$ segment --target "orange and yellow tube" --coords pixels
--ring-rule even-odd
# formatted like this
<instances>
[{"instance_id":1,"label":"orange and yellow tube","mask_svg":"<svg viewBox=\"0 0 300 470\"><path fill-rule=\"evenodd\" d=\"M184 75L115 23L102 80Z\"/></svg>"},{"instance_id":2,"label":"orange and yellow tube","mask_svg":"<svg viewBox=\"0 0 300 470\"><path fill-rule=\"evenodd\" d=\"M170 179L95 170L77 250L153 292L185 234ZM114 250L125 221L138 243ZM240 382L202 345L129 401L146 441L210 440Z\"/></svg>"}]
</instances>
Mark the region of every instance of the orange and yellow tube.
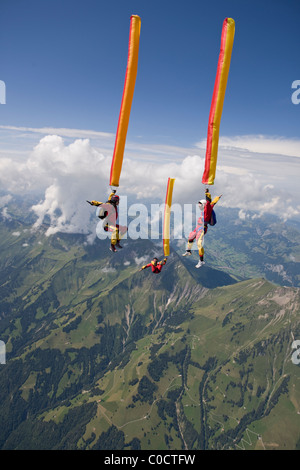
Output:
<instances>
[{"instance_id":1,"label":"orange and yellow tube","mask_svg":"<svg viewBox=\"0 0 300 470\"><path fill-rule=\"evenodd\" d=\"M219 132L225 94L230 66L235 30L235 21L231 18L226 18L223 23L221 39L221 44L216 76L212 100L209 117L206 152L205 165L204 171L202 179L202 183L212 185L214 182L216 170L219 139Z\"/></svg>"},{"instance_id":2,"label":"orange and yellow tube","mask_svg":"<svg viewBox=\"0 0 300 470\"><path fill-rule=\"evenodd\" d=\"M173 178L168 178L167 190L166 194L165 205L164 217L163 230L163 241L164 257L169 256L170 250L169 246L170 238L170 217L172 201L173 190L175 179Z\"/></svg>"},{"instance_id":3,"label":"orange and yellow tube","mask_svg":"<svg viewBox=\"0 0 300 470\"><path fill-rule=\"evenodd\" d=\"M129 42L127 66L124 86L119 118L115 141L114 151L112 160L110 176L110 186L119 186L119 182L122 166L127 132L136 79L137 74L138 58L141 21L140 17L136 15L132 15L130 19L130 27Z\"/></svg>"}]
</instances>

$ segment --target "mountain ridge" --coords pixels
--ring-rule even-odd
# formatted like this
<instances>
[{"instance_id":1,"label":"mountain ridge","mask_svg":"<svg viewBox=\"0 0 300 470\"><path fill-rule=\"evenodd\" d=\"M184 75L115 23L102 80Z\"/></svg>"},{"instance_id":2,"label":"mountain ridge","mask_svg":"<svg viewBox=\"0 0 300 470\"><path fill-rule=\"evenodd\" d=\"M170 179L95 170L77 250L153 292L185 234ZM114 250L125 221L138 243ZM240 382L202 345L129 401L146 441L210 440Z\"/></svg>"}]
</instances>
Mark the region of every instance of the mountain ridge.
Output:
<instances>
[{"instance_id":1,"label":"mountain ridge","mask_svg":"<svg viewBox=\"0 0 300 470\"><path fill-rule=\"evenodd\" d=\"M7 344L7 362L0 366L0 448L5 449L171 449L239 449L296 448L299 443L299 416L300 408L299 367L291 362L293 338L300 337L299 308L299 288L275 285L262 278L240 280L206 264L199 270L195 269L195 255L189 261L173 250L160 275L153 275L150 269L139 272L139 267L162 249L148 240L123 241L124 248L115 254L108 251L108 241L96 240L93 245L85 245L85 236L68 234L58 234L45 238L43 230L32 233L26 225L19 223L19 227L1 224L0 338Z\"/></svg>"}]
</instances>

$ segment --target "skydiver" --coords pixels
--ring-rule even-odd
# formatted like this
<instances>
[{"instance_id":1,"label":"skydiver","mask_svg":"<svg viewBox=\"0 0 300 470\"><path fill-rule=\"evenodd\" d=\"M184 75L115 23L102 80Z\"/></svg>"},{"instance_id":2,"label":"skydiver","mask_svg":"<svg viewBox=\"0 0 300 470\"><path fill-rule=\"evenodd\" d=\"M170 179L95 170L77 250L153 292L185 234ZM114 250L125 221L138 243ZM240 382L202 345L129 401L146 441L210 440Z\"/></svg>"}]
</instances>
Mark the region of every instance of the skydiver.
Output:
<instances>
[{"instance_id":1,"label":"skydiver","mask_svg":"<svg viewBox=\"0 0 300 470\"><path fill-rule=\"evenodd\" d=\"M103 225L104 230L107 231L112 232L111 239L111 244L109 249L113 252L117 252L116 247L121 249L120 240L125 234L127 231L127 227L116 224L118 216L118 211L117 206L119 205L120 197L115 194L117 190L113 190L110 195L106 203L95 201L87 201L90 205L97 206L101 206L98 216L100 219L104 220Z\"/></svg>"},{"instance_id":2,"label":"skydiver","mask_svg":"<svg viewBox=\"0 0 300 470\"><path fill-rule=\"evenodd\" d=\"M204 258L204 245L203 247L204 236L207 232L207 224L215 225L216 221L215 215L213 209L215 205L221 197L223 195L217 196L211 203L211 194L207 188L205 192L206 199L198 201L199 208L201 213L198 219L196 228L189 234L187 248L183 256L189 256L193 253L191 253L192 244L196 238L199 255L199 261L195 267L199 268L205 263Z\"/></svg>"},{"instance_id":3,"label":"skydiver","mask_svg":"<svg viewBox=\"0 0 300 470\"><path fill-rule=\"evenodd\" d=\"M146 265L145 265L138 271L141 271L151 266L152 272L156 274L161 272L162 268L166 263L167 262L167 258L163 258L165 259L159 262L158 259L159 258L154 257L151 262Z\"/></svg>"},{"instance_id":4,"label":"skydiver","mask_svg":"<svg viewBox=\"0 0 300 470\"><path fill-rule=\"evenodd\" d=\"M203 201L199 201L198 203L200 211L200 216L198 219L196 228L189 234L187 248L183 256L188 256L192 255L191 251L193 243L196 240L199 253L199 261L197 265L196 264L196 268L200 268L204 263L205 265L204 258L204 249L203 245L204 233L204 221L203 214L204 208Z\"/></svg>"}]
</instances>

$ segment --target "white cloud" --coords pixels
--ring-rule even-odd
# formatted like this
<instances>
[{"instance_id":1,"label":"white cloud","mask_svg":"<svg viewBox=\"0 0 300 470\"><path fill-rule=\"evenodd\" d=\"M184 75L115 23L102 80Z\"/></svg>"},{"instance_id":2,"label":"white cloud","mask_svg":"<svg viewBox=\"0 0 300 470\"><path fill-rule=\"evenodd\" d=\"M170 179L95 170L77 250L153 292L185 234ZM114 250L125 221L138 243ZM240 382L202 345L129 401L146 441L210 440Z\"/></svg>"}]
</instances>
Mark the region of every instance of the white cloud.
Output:
<instances>
[{"instance_id":1,"label":"white cloud","mask_svg":"<svg viewBox=\"0 0 300 470\"><path fill-rule=\"evenodd\" d=\"M97 222L94 217L95 210L85 202L92 199L106 200L109 190L109 177L111 161L111 152L101 152L88 138L64 141L61 135L46 135L38 141L26 158L0 157L0 186L10 193L23 194L29 191L41 191L44 195L41 201L32 208L37 216L36 229L48 217L51 224L48 234L60 231L89 234L89 241L93 240ZM235 207L240 209L240 218L246 217L247 210L256 210L258 214L270 212L286 218L299 217L300 212L298 188L300 161L297 149L300 141L256 136L220 138L217 173L214 186L209 187L213 195L224 194L219 204L225 207ZM126 146L120 183L119 194L141 200L146 199L164 202L168 176L176 179L173 194L173 203L186 204L193 204L203 197L205 187L201 182L204 165L204 151L164 146L130 143Z\"/></svg>"},{"instance_id":2,"label":"white cloud","mask_svg":"<svg viewBox=\"0 0 300 470\"><path fill-rule=\"evenodd\" d=\"M283 137L277 136L253 135L244 135L242 136L224 137L220 137L219 142L219 148L230 150L234 149L245 150L252 153L280 155L300 157L300 139L288 139ZM200 148L206 148L206 141L203 140L196 145Z\"/></svg>"},{"instance_id":3,"label":"white cloud","mask_svg":"<svg viewBox=\"0 0 300 470\"><path fill-rule=\"evenodd\" d=\"M244 220L246 219L247 215L247 213L242 209L241 208L238 215L239 217L239 219Z\"/></svg>"},{"instance_id":4,"label":"white cloud","mask_svg":"<svg viewBox=\"0 0 300 470\"><path fill-rule=\"evenodd\" d=\"M48 135L56 135L64 137L77 138L105 138L112 139L114 138L114 134L96 131L91 130L87 130L64 128L58 128L48 127L38 128L24 127L8 126L0 125L0 129L7 131L11 131L21 133L29 133Z\"/></svg>"},{"instance_id":5,"label":"white cloud","mask_svg":"<svg viewBox=\"0 0 300 470\"><path fill-rule=\"evenodd\" d=\"M116 269L112 267L108 267L110 266L102 268L102 270L101 271L107 274L114 273L116 272Z\"/></svg>"},{"instance_id":6,"label":"white cloud","mask_svg":"<svg viewBox=\"0 0 300 470\"><path fill-rule=\"evenodd\" d=\"M3 218L3 219L10 220L11 220L11 216L8 213L8 208L6 207L4 207L1 212L1 214Z\"/></svg>"},{"instance_id":7,"label":"white cloud","mask_svg":"<svg viewBox=\"0 0 300 470\"><path fill-rule=\"evenodd\" d=\"M3 208L12 198L12 196L10 195L6 195L1 197L0 198L0 208Z\"/></svg>"},{"instance_id":8,"label":"white cloud","mask_svg":"<svg viewBox=\"0 0 300 470\"><path fill-rule=\"evenodd\" d=\"M38 174L41 170L48 180L48 185L45 191L45 199L40 203L32 208L39 218L35 225L41 224L46 214L50 217L51 225L48 234L58 231L78 232L87 233L90 216L90 212L87 207L86 199L96 199L100 195L105 198L105 179L108 173L110 162L101 154L91 147L89 140L76 140L66 147L61 137L55 136L45 136L35 148L28 162L28 167Z\"/></svg>"},{"instance_id":9,"label":"white cloud","mask_svg":"<svg viewBox=\"0 0 300 470\"><path fill-rule=\"evenodd\" d=\"M12 198L12 196L10 195L7 195L0 197L0 208L2 209L1 214L3 218L3 219L10 220L12 219L8 213L8 208L4 206L10 202Z\"/></svg>"},{"instance_id":10,"label":"white cloud","mask_svg":"<svg viewBox=\"0 0 300 470\"><path fill-rule=\"evenodd\" d=\"M135 257L134 260L137 265L145 265L143 264L148 263L148 261L147 261L149 257L145 256L141 256L143 257Z\"/></svg>"}]
</instances>

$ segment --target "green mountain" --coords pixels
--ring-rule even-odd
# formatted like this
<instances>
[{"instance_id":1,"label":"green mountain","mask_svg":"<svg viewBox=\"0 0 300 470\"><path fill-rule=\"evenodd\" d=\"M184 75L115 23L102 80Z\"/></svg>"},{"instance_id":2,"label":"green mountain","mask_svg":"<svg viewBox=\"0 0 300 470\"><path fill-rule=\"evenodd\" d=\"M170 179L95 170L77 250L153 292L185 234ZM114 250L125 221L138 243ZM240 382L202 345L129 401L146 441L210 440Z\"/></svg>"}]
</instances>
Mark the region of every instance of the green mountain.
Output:
<instances>
[{"instance_id":1,"label":"green mountain","mask_svg":"<svg viewBox=\"0 0 300 470\"><path fill-rule=\"evenodd\" d=\"M0 449L174 449L296 449L300 442L300 368L292 361L293 339L300 339L299 303L299 288L272 284L263 278L240 280L241 274L229 275L230 270L212 268L208 249L207 264L197 271L194 266L196 257L191 261L183 258L173 250L160 275L153 275L149 269L140 272L139 268L155 255L161 256L160 249L147 240L124 241L124 248L115 255L108 250L108 241L97 241L91 246L80 235L62 234L45 237L43 230L32 232L31 225L17 218L1 222L0 228L1 265L0 294L0 339L6 344L6 364L0 364Z\"/></svg>"},{"instance_id":2,"label":"green mountain","mask_svg":"<svg viewBox=\"0 0 300 470\"><path fill-rule=\"evenodd\" d=\"M230 273L238 280L242 280L257 277L263 277L272 282L277 284L294 287L300 287L300 230L296 223L287 222L283 223L273 216L268 215L263 218L259 218L252 215L243 219L239 219L239 211L233 209L217 208L217 227L209 227L205 239L206 262L212 267Z\"/></svg>"}]
</instances>

